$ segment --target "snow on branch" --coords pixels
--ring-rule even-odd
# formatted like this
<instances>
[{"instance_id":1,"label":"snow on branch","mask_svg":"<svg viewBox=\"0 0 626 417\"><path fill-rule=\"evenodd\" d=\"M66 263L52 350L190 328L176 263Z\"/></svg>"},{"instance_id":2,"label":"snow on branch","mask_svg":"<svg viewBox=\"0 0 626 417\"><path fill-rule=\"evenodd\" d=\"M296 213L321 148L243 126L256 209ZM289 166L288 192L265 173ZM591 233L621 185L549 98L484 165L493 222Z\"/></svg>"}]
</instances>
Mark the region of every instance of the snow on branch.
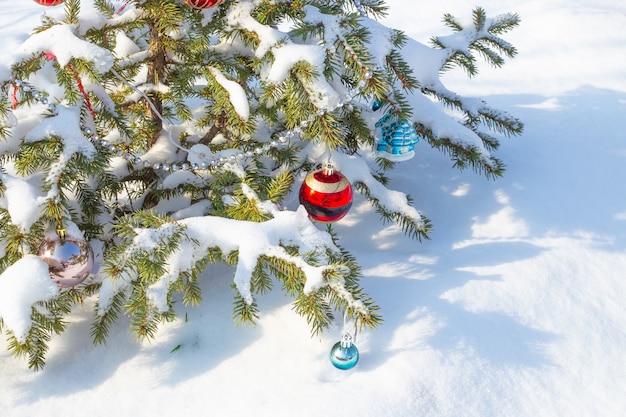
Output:
<instances>
[{"instance_id":1,"label":"snow on branch","mask_svg":"<svg viewBox=\"0 0 626 417\"><path fill-rule=\"evenodd\" d=\"M63 150L60 159L69 160L74 154L79 153L90 159L96 154L96 150L93 144L86 138L81 130L80 109L78 106L69 108L58 106L56 115L46 118L28 133L25 138L25 142L38 142L46 139L53 135L58 136L63 142Z\"/></svg>"},{"instance_id":2,"label":"snow on branch","mask_svg":"<svg viewBox=\"0 0 626 417\"><path fill-rule=\"evenodd\" d=\"M243 119L247 120L250 116L250 107L244 90L237 82L230 80L218 69L214 67L210 67L209 70L215 79L229 94L230 101L238 115Z\"/></svg>"},{"instance_id":3,"label":"snow on branch","mask_svg":"<svg viewBox=\"0 0 626 417\"><path fill-rule=\"evenodd\" d=\"M498 36L519 24L518 15L508 14L488 18L482 8L476 8L473 12L473 23L465 27L450 15L445 15L445 23L455 31L451 35L432 38L433 48L406 37L400 46L404 60L419 83L420 91L404 91L407 97L402 97L413 111L411 118L418 131L434 146L448 152L460 169L468 165L488 175L500 176L504 165L489 152L498 147L498 140L479 130L481 126L504 135L521 134L523 127L520 121L504 112L492 109L479 99L462 97L448 89L441 80L441 73L455 65L464 68L470 76L477 72L475 54L482 55L491 65L500 66L504 63L504 57L514 57L516 49ZM388 29L373 20L365 20L370 32L383 33ZM378 55L376 61L380 63L391 50L372 49ZM400 90L404 87L398 79L396 83Z\"/></svg>"},{"instance_id":4,"label":"snow on branch","mask_svg":"<svg viewBox=\"0 0 626 417\"><path fill-rule=\"evenodd\" d=\"M110 51L78 37L75 33L76 28L72 25L62 24L52 26L44 31L32 35L22 43L15 57L17 61L29 59L31 56L46 53L50 53L54 54L60 66L66 66L72 59L81 58L93 63L95 70L101 73L105 73L112 68L114 59Z\"/></svg>"},{"instance_id":5,"label":"snow on branch","mask_svg":"<svg viewBox=\"0 0 626 417\"><path fill-rule=\"evenodd\" d=\"M446 59L442 64L441 71L449 68L451 64L457 64L466 70L469 75L474 75L477 71L475 64L474 52L478 52L491 64L498 67L504 64L503 54L511 59L517 52L513 46L496 35L509 31L519 24L519 17L515 14L504 14L491 18L487 18L485 11L479 7L473 10L473 26L465 27L450 14L444 15L444 22L456 32L444 37L434 37L430 40L436 47L446 51Z\"/></svg>"},{"instance_id":6,"label":"snow on branch","mask_svg":"<svg viewBox=\"0 0 626 417\"><path fill-rule=\"evenodd\" d=\"M255 4L252 2L240 2L232 5L228 11L226 18L226 22L234 29L244 29L248 31L256 33L258 38L258 44L255 51L256 57L260 59L273 47L280 42L287 41L287 35L279 30L262 24L251 16L255 9Z\"/></svg>"},{"instance_id":7,"label":"snow on branch","mask_svg":"<svg viewBox=\"0 0 626 417\"><path fill-rule=\"evenodd\" d=\"M34 255L28 255L9 266L0 276L0 317L7 329L11 330L16 339L23 343L28 334L32 324L31 320L32 308L37 303L50 300L58 296L60 289L50 278L48 265L39 257Z\"/></svg>"},{"instance_id":8,"label":"snow on branch","mask_svg":"<svg viewBox=\"0 0 626 417\"><path fill-rule=\"evenodd\" d=\"M214 216L192 217L151 229L139 228L134 229L134 237L123 255L117 258L116 263L125 258L130 266L133 255L139 252L153 252L171 236L173 227L183 234L176 247L167 257L162 275L150 287L148 296L155 307L160 311L167 311L169 284L176 280L182 272L189 271L213 248L219 248L222 253L227 254L237 251L237 261L233 280L243 299L248 303L253 302L250 279L261 255L273 256L293 263L305 273L307 278L306 291L311 291L324 286L323 271L329 267L310 265L286 253L282 245L293 245L299 247L300 253L316 253L318 257L328 249L338 253L330 235L316 228L309 220L304 208L294 211L273 211L274 218L265 222L255 222L236 220ZM100 316L107 311L116 293L127 291L139 274L130 273L122 279L117 276L105 276L100 292L99 312Z\"/></svg>"},{"instance_id":9,"label":"snow on branch","mask_svg":"<svg viewBox=\"0 0 626 417\"><path fill-rule=\"evenodd\" d=\"M327 248L337 249L328 234L316 228L309 219L304 209L301 208L295 212L285 211L275 211L273 219L260 223L234 220L215 217L199 217L186 219L181 222L186 225L188 236L198 242L198 255L207 252L210 247L218 246L224 252L238 250L238 261L234 278L234 282L245 300L251 302L252 298L250 291L249 279L259 257L264 254L275 256L283 251L280 245L295 245L299 247L301 253L313 252L320 253ZM321 274L317 273L312 276L307 276L307 286L311 288L320 288L324 283L311 281L321 279Z\"/></svg>"}]
</instances>

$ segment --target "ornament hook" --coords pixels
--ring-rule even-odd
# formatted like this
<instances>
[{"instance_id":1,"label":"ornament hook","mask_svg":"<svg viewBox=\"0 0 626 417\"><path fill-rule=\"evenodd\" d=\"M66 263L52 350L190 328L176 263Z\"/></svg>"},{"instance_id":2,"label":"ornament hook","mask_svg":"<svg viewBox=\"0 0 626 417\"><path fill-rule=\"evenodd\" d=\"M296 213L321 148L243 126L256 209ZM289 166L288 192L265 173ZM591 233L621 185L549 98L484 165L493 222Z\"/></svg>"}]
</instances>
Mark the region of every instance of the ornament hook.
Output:
<instances>
[{"instance_id":1,"label":"ornament hook","mask_svg":"<svg viewBox=\"0 0 626 417\"><path fill-rule=\"evenodd\" d=\"M352 334L349 330L346 330L347 324L348 323L347 310L345 310L343 315L342 346L344 342L348 343L348 347L354 343L356 343L357 336L358 332L357 321L355 318L354 323L353 330Z\"/></svg>"},{"instance_id":2,"label":"ornament hook","mask_svg":"<svg viewBox=\"0 0 626 417\"><path fill-rule=\"evenodd\" d=\"M343 334L340 342L342 347L346 349L351 347L353 343L353 339L352 335L348 332L343 333Z\"/></svg>"},{"instance_id":3,"label":"ornament hook","mask_svg":"<svg viewBox=\"0 0 626 417\"><path fill-rule=\"evenodd\" d=\"M335 169L333 164L329 161L326 162L323 168L323 171L324 175L329 176L333 174Z\"/></svg>"},{"instance_id":4,"label":"ornament hook","mask_svg":"<svg viewBox=\"0 0 626 417\"><path fill-rule=\"evenodd\" d=\"M359 353L358 349L354 343L355 340L349 331L345 331L346 320L347 318L345 310L344 313L344 331L341 340L333 346L330 352L330 360L333 366L342 370L348 370L354 367L358 363L359 357ZM355 336L356 334L356 321L355 323Z\"/></svg>"},{"instance_id":5,"label":"ornament hook","mask_svg":"<svg viewBox=\"0 0 626 417\"><path fill-rule=\"evenodd\" d=\"M63 223L63 219L61 214L58 214L56 232L61 242L65 242L67 237L67 230L64 226Z\"/></svg>"}]
</instances>

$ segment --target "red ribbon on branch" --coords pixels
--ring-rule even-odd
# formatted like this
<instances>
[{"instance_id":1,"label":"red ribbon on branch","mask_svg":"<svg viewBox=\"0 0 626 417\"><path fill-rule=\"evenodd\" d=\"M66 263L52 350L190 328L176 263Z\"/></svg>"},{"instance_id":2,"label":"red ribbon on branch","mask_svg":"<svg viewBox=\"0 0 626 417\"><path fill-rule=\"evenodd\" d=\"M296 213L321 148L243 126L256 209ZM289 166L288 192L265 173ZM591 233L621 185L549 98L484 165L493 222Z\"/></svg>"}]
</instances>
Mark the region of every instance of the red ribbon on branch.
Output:
<instances>
[{"instance_id":1,"label":"red ribbon on branch","mask_svg":"<svg viewBox=\"0 0 626 417\"><path fill-rule=\"evenodd\" d=\"M120 8L116 11L116 14L120 15L124 10L127 6L128 5L128 1L124 3L123 3Z\"/></svg>"},{"instance_id":2,"label":"red ribbon on branch","mask_svg":"<svg viewBox=\"0 0 626 417\"><path fill-rule=\"evenodd\" d=\"M16 109L18 104L17 93L18 89L17 85L14 85L11 96L12 105L12 109L14 110Z\"/></svg>"},{"instance_id":3,"label":"red ribbon on branch","mask_svg":"<svg viewBox=\"0 0 626 417\"><path fill-rule=\"evenodd\" d=\"M78 89L83 96L87 107L93 118L95 119L96 115L91 102L77 71L71 63L71 62L67 64L68 69L72 72L76 81ZM47 60L56 60L56 56L53 53L47 52L43 54Z\"/></svg>"}]
</instances>

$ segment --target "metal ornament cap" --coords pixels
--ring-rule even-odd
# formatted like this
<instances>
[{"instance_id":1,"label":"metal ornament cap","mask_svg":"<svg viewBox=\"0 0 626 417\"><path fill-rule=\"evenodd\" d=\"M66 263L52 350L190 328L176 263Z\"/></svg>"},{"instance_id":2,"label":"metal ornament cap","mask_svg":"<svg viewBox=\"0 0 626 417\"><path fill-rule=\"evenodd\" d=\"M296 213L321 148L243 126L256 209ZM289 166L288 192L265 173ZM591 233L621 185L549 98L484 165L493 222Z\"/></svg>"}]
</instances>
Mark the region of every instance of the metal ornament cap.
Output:
<instances>
[{"instance_id":1,"label":"metal ornament cap","mask_svg":"<svg viewBox=\"0 0 626 417\"><path fill-rule=\"evenodd\" d=\"M62 240L58 237L46 238L40 245L38 251L38 255L42 260L48 264L51 279L56 282L59 287L64 288L71 288L83 282L92 272L94 264L94 254L89 244L86 240L79 238L68 237Z\"/></svg>"}]
</instances>

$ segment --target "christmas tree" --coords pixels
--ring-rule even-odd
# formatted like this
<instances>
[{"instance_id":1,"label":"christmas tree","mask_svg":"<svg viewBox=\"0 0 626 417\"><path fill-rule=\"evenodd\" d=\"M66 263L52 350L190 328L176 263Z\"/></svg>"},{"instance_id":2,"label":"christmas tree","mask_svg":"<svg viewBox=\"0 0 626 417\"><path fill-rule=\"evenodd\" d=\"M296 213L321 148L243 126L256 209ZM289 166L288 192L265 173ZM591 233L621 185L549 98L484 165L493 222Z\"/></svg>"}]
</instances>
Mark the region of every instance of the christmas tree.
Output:
<instances>
[{"instance_id":1,"label":"christmas tree","mask_svg":"<svg viewBox=\"0 0 626 417\"><path fill-rule=\"evenodd\" d=\"M397 163L411 164L418 140L449 155L456 168L470 167L490 178L501 176L505 165L491 153L499 147L498 137L521 134L521 121L476 99L458 96L441 82L442 73L458 66L471 76L477 72L477 55L497 67L516 54L515 48L499 36L520 23L515 13L488 18L483 8L475 8L467 25L449 14L443 17L452 34L433 38L429 47L377 22L387 10L383 0L190 0L82 1L41 1L40 5L60 5L62 12L45 14L40 25L15 53L9 74L0 73L0 175L0 331L7 336L11 353L27 358L30 368L43 368L50 338L67 329L67 316L75 306L94 305L91 333L94 343L106 343L109 330L122 314L128 315L132 332L139 338L153 338L161 323L177 319L176 304L195 305L202 302L201 282L210 263L225 263L232 266L235 322L254 323L260 316L255 296L270 291L277 282L292 299L295 312L305 317L315 335L339 318L353 322L357 329L374 328L383 321L375 302L359 285L360 267L331 226L349 211L353 192L359 192L377 210L383 222L396 222L406 234L417 240L428 238L431 224L403 192L387 188L389 174Z\"/></svg>"}]
</instances>

